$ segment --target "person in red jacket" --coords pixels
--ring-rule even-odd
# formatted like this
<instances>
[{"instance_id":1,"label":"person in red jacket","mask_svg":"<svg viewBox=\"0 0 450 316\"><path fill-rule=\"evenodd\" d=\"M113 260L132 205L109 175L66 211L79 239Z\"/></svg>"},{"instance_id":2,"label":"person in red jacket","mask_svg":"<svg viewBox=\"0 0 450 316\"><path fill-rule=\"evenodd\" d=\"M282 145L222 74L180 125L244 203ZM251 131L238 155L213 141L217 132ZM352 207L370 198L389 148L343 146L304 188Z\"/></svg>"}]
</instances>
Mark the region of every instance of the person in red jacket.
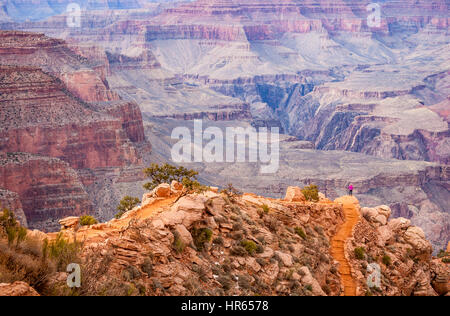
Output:
<instances>
[{"instance_id":1,"label":"person in red jacket","mask_svg":"<svg viewBox=\"0 0 450 316\"><path fill-rule=\"evenodd\" d=\"M353 195L353 186L351 183L348 187L350 197L351 196Z\"/></svg>"}]
</instances>

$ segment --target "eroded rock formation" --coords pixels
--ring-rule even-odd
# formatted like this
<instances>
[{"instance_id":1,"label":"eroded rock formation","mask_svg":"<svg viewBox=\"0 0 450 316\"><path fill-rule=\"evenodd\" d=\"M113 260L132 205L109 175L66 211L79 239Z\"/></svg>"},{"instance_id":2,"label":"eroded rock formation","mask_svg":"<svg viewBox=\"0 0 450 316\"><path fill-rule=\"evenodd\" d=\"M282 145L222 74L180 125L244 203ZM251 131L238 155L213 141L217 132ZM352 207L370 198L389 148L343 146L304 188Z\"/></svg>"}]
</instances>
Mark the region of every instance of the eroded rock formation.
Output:
<instances>
[{"instance_id":1,"label":"eroded rock formation","mask_svg":"<svg viewBox=\"0 0 450 316\"><path fill-rule=\"evenodd\" d=\"M4 190L0 189L0 213L4 209L13 210L17 221L19 222L21 226L26 227L28 226L26 217L24 213L20 197L17 193L6 190Z\"/></svg>"},{"instance_id":2,"label":"eroded rock formation","mask_svg":"<svg viewBox=\"0 0 450 316\"><path fill-rule=\"evenodd\" d=\"M96 192L117 182L139 181L143 164L142 154L149 151L150 147L145 138L141 112L136 103L119 100L119 96L109 89L106 79L107 69L92 63L69 49L64 41L52 39L40 34L22 32L2 31L0 49L0 152L6 157L14 157L8 153L20 152L40 155L42 161L36 158L23 158L26 168L22 171L14 169L20 175L25 176L24 172L28 172L27 181L12 180L4 168L0 187L18 193L29 225L45 230L58 228L57 219L71 215L91 214L96 209L103 209L105 203L110 206L109 202L95 200ZM53 173L45 174L45 169L53 167L46 162L54 162L53 158L60 159ZM6 158L5 163L15 163L10 158ZM109 216L98 212L97 217ZM51 179L48 186L46 175ZM20 207L16 210L20 215Z\"/></svg>"},{"instance_id":3,"label":"eroded rock formation","mask_svg":"<svg viewBox=\"0 0 450 316\"><path fill-rule=\"evenodd\" d=\"M331 255L331 239L346 220L341 202L325 200L315 203L305 201L292 202L249 194L230 196L209 191L199 194L190 194L181 198L175 203L178 195L170 190L170 185L161 185L167 194L152 197L144 204L124 214L122 218L76 230L77 238L86 239L82 253L83 262L89 270L87 282L80 290L82 294L95 294L107 284L115 284L107 290L116 295L237 295L304 295L308 296L341 295L344 289L339 271L339 264ZM410 221L401 218L387 221L391 211L386 205L362 212L352 235L345 241L347 245L345 255L351 264L351 274L355 281L357 295L444 295L448 292L449 266L436 258L431 259L431 245L424 237L423 231L411 225ZM367 260L380 266L381 280L379 286L368 288ZM356 246L365 248L360 259L354 259L354 250ZM69 239L74 231L62 231Z\"/></svg>"},{"instance_id":4,"label":"eroded rock formation","mask_svg":"<svg viewBox=\"0 0 450 316\"><path fill-rule=\"evenodd\" d=\"M13 154L9 153L7 154L0 154L0 187L16 192L19 195L25 217L30 228L36 228L42 230L53 230L59 228L57 219L73 215L79 216L92 213L94 209L92 204L75 170L71 168L68 164L58 159L22 153ZM20 215L20 209L12 208L12 210Z\"/></svg>"}]
</instances>

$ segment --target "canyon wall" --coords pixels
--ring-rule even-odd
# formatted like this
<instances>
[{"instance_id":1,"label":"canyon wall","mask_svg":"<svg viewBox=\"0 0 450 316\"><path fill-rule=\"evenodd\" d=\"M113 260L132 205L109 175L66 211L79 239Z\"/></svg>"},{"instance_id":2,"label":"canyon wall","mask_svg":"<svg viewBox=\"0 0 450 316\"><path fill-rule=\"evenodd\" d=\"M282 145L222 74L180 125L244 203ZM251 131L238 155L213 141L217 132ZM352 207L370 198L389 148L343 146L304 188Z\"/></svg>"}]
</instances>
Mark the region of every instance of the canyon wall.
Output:
<instances>
[{"instance_id":1,"label":"canyon wall","mask_svg":"<svg viewBox=\"0 0 450 316\"><path fill-rule=\"evenodd\" d=\"M28 227L26 216L24 213L20 197L17 193L6 190L0 189L0 212L5 209L13 210L15 217L20 224L24 227Z\"/></svg>"},{"instance_id":2,"label":"canyon wall","mask_svg":"<svg viewBox=\"0 0 450 316\"><path fill-rule=\"evenodd\" d=\"M60 40L47 37L42 34L14 31L2 31L0 34L0 64L4 65L31 66L36 66L60 79L71 93L87 102L118 100L119 98L114 92L110 90L106 82L107 65L103 64L95 64L71 50L66 42Z\"/></svg>"},{"instance_id":3,"label":"canyon wall","mask_svg":"<svg viewBox=\"0 0 450 316\"><path fill-rule=\"evenodd\" d=\"M59 228L58 219L74 215L78 216L92 214L94 208L75 170L71 168L68 164L58 159L45 157L22 153L9 153L0 155L0 187L16 192L19 196L29 227L47 231Z\"/></svg>"},{"instance_id":4,"label":"canyon wall","mask_svg":"<svg viewBox=\"0 0 450 316\"><path fill-rule=\"evenodd\" d=\"M109 88L107 80L108 64L101 65L101 60L92 62L72 51L64 41L52 39L40 34L7 31L0 34L3 40L0 46L0 151L6 157L4 169L0 178L0 187L15 192L19 195L25 217L30 227L45 230L58 229L58 219L72 215L93 214L99 218L106 216L97 210L112 207L101 200L94 200L95 194L103 188L95 187L95 193L85 191L94 183L102 182L106 186L106 174L110 182L134 181L141 178L144 160L141 155L148 153L151 148L145 138L141 112L136 103L121 101L118 95ZM44 174L49 168L55 173ZM18 204L14 211L21 213ZM18 181L22 176L28 181ZM17 159L21 163L13 165ZM18 178L12 178L16 172ZM28 154L11 154L17 152Z\"/></svg>"},{"instance_id":5,"label":"canyon wall","mask_svg":"<svg viewBox=\"0 0 450 316\"><path fill-rule=\"evenodd\" d=\"M64 92L65 87L54 78L36 68L14 67L1 67L2 77L0 83L2 110L0 114L2 119L0 149L4 152L26 152L51 156L67 161L74 168L78 169L91 168L91 169L112 166L118 167L139 162L139 158L127 135L126 131L122 129L122 121L95 112Z\"/></svg>"}]
</instances>

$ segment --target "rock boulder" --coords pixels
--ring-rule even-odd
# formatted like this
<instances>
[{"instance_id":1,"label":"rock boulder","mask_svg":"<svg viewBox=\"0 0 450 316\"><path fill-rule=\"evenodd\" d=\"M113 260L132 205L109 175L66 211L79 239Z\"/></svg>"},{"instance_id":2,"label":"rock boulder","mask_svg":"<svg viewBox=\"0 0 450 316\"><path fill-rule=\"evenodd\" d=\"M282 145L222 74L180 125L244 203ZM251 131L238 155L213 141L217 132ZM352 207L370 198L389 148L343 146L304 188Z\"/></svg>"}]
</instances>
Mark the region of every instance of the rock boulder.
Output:
<instances>
[{"instance_id":1,"label":"rock boulder","mask_svg":"<svg viewBox=\"0 0 450 316\"><path fill-rule=\"evenodd\" d=\"M286 201L291 202L302 202L306 201L306 200L300 188L291 186L292 187L288 187L286 192L285 199Z\"/></svg>"},{"instance_id":2,"label":"rock boulder","mask_svg":"<svg viewBox=\"0 0 450 316\"><path fill-rule=\"evenodd\" d=\"M9 283L1 283L0 286L0 296L39 296L39 294L30 286L26 283L21 281L17 281L11 284Z\"/></svg>"}]
</instances>

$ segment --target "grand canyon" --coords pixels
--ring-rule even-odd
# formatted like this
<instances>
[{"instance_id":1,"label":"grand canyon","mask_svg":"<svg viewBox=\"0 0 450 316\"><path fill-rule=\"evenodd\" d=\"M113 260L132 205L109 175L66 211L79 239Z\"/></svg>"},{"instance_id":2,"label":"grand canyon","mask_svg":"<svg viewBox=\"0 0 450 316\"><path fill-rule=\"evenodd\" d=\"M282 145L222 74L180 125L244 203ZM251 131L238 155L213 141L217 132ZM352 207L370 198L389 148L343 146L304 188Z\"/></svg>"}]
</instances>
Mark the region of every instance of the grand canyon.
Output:
<instances>
[{"instance_id":1,"label":"grand canyon","mask_svg":"<svg viewBox=\"0 0 450 316\"><path fill-rule=\"evenodd\" d=\"M29 232L18 253L32 244L84 240L77 258L89 274L76 294L85 295L285 295L328 296L351 295L428 296L449 295L450 286L450 66L449 1L391 0L377 2L350 0L151 0L90 1L48 0L0 0L0 208L13 211L18 224ZM230 127L239 131L278 129L278 139L269 141L278 148L278 168L270 173L261 173L262 161L173 161L174 131L181 128L194 133L199 121L205 129L226 133ZM0 295L70 295L75 290L64 287L67 271L56 268L45 284L14 276L5 263L14 260L12 250L0 243ZM154 163L180 165L198 172L198 182L207 189L192 193L187 183L160 183L150 193L142 186L149 180L143 170ZM376 263L382 271L382 284L373 288L366 283L371 265ZM124 196L144 198L115 218L117 207ZM319 198L311 200L304 188L316 184ZM250 157L255 145L244 139L243 145ZM80 218L96 218L96 223L84 225ZM350 184L355 188L351 197L347 191Z\"/></svg>"}]
</instances>

